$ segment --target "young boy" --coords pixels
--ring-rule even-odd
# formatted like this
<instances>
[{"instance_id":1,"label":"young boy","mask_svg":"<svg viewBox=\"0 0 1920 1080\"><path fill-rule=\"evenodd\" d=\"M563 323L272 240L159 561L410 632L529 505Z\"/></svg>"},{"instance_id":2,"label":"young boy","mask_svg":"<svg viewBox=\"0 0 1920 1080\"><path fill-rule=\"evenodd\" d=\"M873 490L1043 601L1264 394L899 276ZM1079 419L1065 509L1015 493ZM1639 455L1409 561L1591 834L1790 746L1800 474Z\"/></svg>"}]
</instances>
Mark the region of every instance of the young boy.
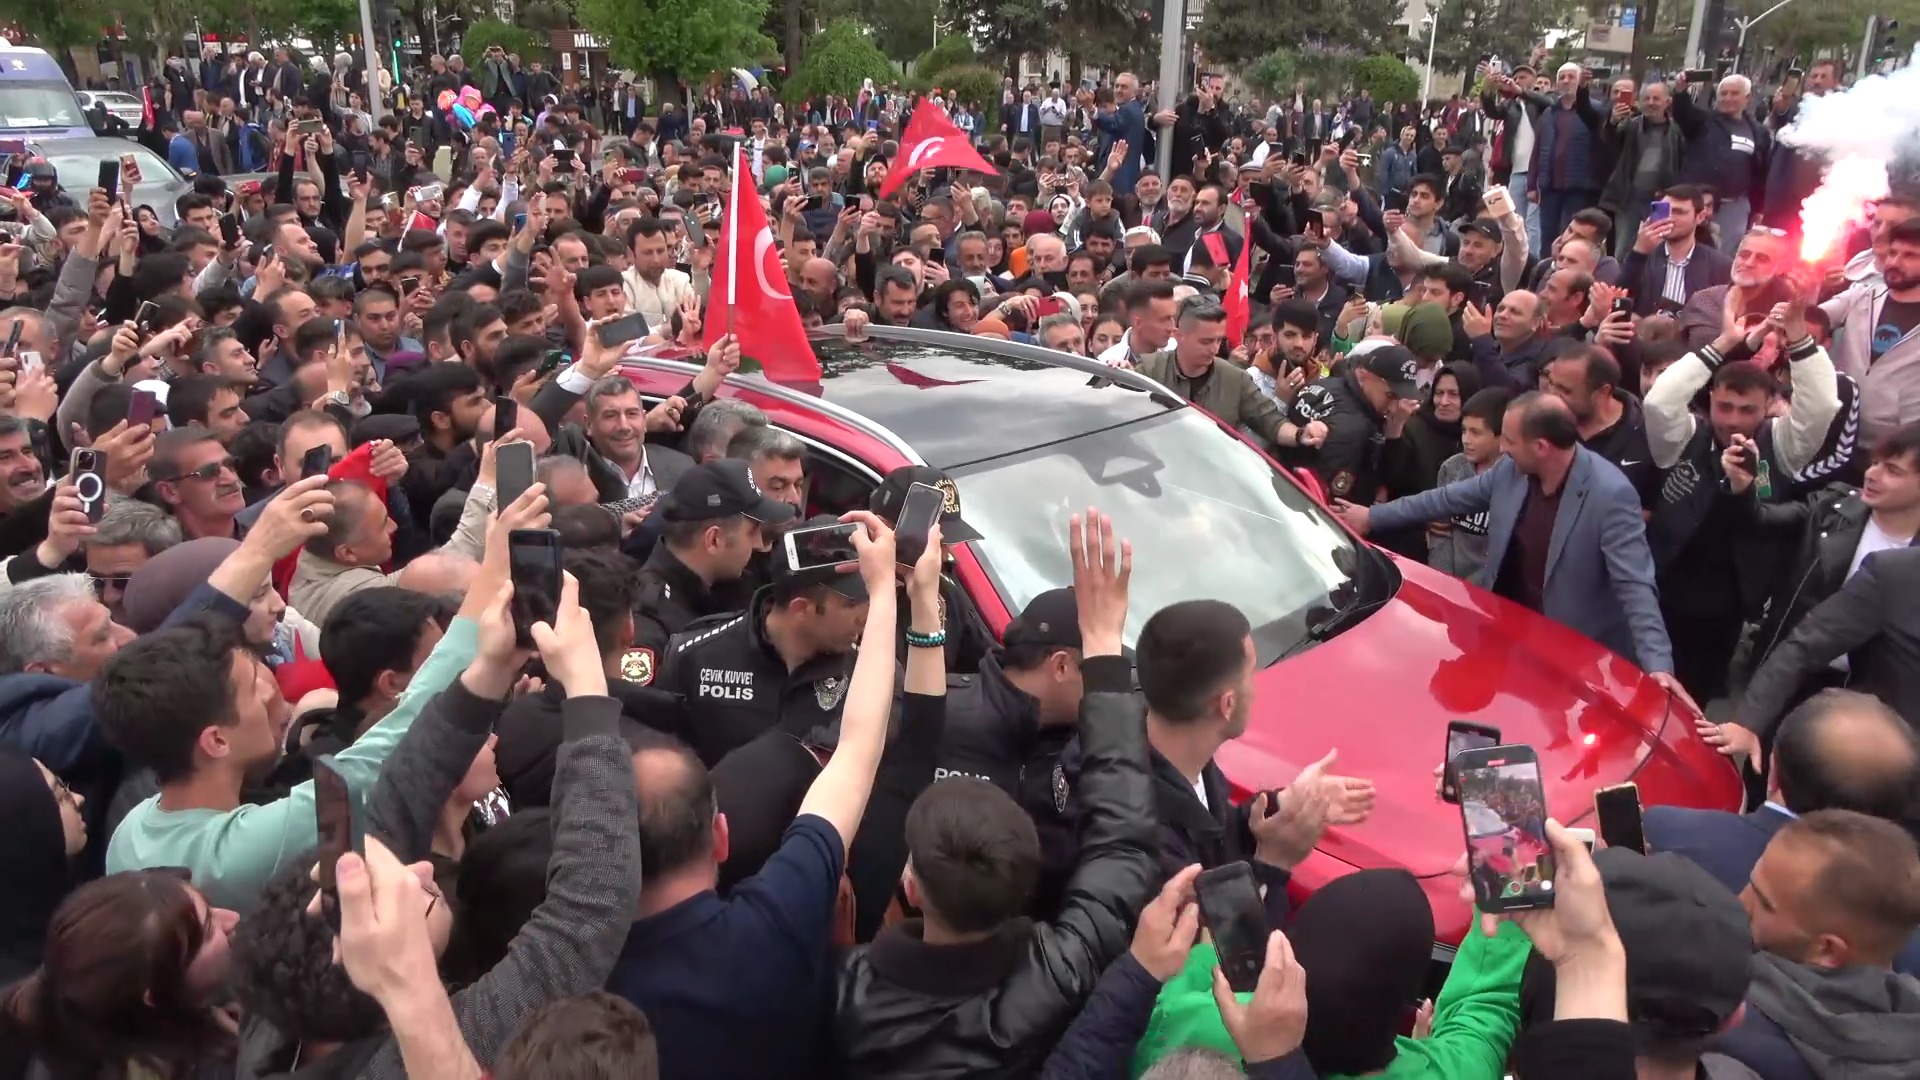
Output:
<instances>
[{"instance_id":1,"label":"young boy","mask_svg":"<svg viewBox=\"0 0 1920 1080\"><path fill-rule=\"evenodd\" d=\"M1466 479L1493 466L1500 456L1499 439L1502 420L1511 395L1502 388L1488 388L1474 393L1462 408L1462 452L1449 457L1440 467L1436 481L1442 486ZM1456 516L1449 523L1433 525L1428 534L1429 566L1462 579L1471 579L1485 563L1488 547L1488 517L1484 512L1464 517Z\"/></svg>"}]
</instances>

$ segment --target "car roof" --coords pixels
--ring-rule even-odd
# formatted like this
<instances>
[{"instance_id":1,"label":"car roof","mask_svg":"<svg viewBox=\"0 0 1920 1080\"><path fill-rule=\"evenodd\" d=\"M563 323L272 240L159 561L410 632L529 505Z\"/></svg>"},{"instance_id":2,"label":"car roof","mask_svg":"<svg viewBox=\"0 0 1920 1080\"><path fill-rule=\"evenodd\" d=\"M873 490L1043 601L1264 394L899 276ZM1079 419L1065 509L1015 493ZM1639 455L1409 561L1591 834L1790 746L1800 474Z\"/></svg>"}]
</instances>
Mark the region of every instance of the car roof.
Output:
<instances>
[{"instance_id":1,"label":"car roof","mask_svg":"<svg viewBox=\"0 0 1920 1080\"><path fill-rule=\"evenodd\" d=\"M1186 404L1146 377L1087 358L1029 345L938 330L869 326L866 342L847 342L835 326L811 341L822 368L822 398L891 431L928 464L946 471L1165 413Z\"/></svg>"}]
</instances>

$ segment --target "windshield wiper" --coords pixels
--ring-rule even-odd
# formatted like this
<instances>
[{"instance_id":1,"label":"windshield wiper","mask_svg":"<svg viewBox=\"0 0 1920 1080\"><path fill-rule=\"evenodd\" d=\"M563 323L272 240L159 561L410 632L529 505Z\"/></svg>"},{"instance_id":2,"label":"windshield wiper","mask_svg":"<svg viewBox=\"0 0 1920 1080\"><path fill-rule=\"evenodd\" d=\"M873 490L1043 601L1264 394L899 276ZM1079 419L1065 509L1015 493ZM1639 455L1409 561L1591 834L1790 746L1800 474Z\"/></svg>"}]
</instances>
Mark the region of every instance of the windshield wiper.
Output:
<instances>
[{"instance_id":1,"label":"windshield wiper","mask_svg":"<svg viewBox=\"0 0 1920 1080\"><path fill-rule=\"evenodd\" d=\"M1356 547L1361 559L1354 575L1352 596L1339 606L1326 610L1326 614L1317 619L1310 617L1302 636L1275 657L1274 663L1278 663L1331 638L1385 604L1392 596L1386 588L1379 562L1384 556L1363 546Z\"/></svg>"}]
</instances>

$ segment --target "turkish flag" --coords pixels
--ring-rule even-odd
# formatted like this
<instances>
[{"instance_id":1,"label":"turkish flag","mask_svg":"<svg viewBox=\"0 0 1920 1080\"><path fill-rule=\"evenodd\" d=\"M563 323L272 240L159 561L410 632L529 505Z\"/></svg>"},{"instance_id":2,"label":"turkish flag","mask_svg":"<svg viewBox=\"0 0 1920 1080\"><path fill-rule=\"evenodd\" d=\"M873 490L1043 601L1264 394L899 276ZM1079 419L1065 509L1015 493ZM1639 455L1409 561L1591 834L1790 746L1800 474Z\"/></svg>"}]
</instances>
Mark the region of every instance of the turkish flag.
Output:
<instances>
[{"instance_id":1,"label":"turkish flag","mask_svg":"<svg viewBox=\"0 0 1920 1080\"><path fill-rule=\"evenodd\" d=\"M895 161L879 193L884 198L899 188L910 174L928 168L958 168L997 175L997 170L974 149L967 135L958 129L943 110L929 102L914 110L900 146L901 154Z\"/></svg>"},{"instance_id":2,"label":"turkish flag","mask_svg":"<svg viewBox=\"0 0 1920 1080\"><path fill-rule=\"evenodd\" d=\"M1243 245L1243 250L1234 267L1223 305L1227 315L1226 325L1229 347L1237 347L1241 345L1251 319L1250 294L1250 272L1251 252L1254 246L1250 238Z\"/></svg>"},{"instance_id":3,"label":"turkish flag","mask_svg":"<svg viewBox=\"0 0 1920 1080\"><path fill-rule=\"evenodd\" d=\"M708 313L704 326L705 345L712 349L725 334L736 334L744 357L758 361L767 378L783 382L818 382L823 375L788 287L786 272L760 201L750 182L743 147L736 150L731 187L724 212L725 232L719 243L711 273Z\"/></svg>"}]
</instances>

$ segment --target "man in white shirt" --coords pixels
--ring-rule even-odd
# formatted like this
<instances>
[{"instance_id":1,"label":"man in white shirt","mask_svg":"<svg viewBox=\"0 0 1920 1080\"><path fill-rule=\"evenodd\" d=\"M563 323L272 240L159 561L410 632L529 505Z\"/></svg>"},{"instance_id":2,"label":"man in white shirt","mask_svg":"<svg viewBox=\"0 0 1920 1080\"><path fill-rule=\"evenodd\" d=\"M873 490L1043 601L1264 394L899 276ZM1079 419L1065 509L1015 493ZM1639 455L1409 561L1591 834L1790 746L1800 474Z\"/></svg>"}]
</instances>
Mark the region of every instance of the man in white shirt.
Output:
<instances>
[{"instance_id":1,"label":"man in white shirt","mask_svg":"<svg viewBox=\"0 0 1920 1080\"><path fill-rule=\"evenodd\" d=\"M1058 84L1053 84L1040 104L1039 113L1042 135L1042 145L1062 141L1069 110L1067 102L1060 94Z\"/></svg>"},{"instance_id":2,"label":"man in white shirt","mask_svg":"<svg viewBox=\"0 0 1920 1080\"><path fill-rule=\"evenodd\" d=\"M672 268L672 257L667 240L667 226L658 217L640 217L628 227L627 238L633 265L621 275L630 309L642 313L650 329L666 326L672 312L697 294L693 281L686 273Z\"/></svg>"}]
</instances>

